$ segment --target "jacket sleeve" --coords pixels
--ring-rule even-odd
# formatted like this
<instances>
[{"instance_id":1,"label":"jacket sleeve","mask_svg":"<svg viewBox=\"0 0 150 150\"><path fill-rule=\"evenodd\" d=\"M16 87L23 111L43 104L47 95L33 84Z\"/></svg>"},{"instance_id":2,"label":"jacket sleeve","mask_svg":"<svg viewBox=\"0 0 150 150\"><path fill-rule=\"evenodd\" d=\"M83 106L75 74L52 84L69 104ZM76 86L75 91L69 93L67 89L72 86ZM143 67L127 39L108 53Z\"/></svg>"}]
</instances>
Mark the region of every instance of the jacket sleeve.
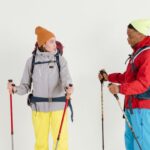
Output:
<instances>
[{"instance_id":1,"label":"jacket sleeve","mask_svg":"<svg viewBox=\"0 0 150 150\"><path fill-rule=\"evenodd\" d=\"M72 84L72 81L70 73L68 67L66 59L62 56L61 55L60 64L61 66L60 71L60 75L63 87L65 88L66 87L70 84Z\"/></svg>"},{"instance_id":2,"label":"jacket sleeve","mask_svg":"<svg viewBox=\"0 0 150 150\"><path fill-rule=\"evenodd\" d=\"M125 73L121 74L123 73L113 73L108 75L108 81L122 84L123 83L125 82L125 77L126 71Z\"/></svg>"},{"instance_id":3,"label":"jacket sleeve","mask_svg":"<svg viewBox=\"0 0 150 150\"><path fill-rule=\"evenodd\" d=\"M16 86L16 93L20 95L23 95L29 92L30 91L29 84L30 86L30 81L31 71L30 73L31 65L31 58L29 58L26 63L23 75L19 86Z\"/></svg>"},{"instance_id":4,"label":"jacket sleeve","mask_svg":"<svg viewBox=\"0 0 150 150\"><path fill-rule=\"evenodd\" d=\"M142 57L139 59L144 61L141 61L139 67L138 66L138 71L137 75L136 80L133 81L129 83L125 83L120 85L120 93L127 95L132 95L139 94L143 93L147 91L150 85L150 52L149 54L148 52L149 56L147 55L142 56Z\"/></svg>"}]
</instances>

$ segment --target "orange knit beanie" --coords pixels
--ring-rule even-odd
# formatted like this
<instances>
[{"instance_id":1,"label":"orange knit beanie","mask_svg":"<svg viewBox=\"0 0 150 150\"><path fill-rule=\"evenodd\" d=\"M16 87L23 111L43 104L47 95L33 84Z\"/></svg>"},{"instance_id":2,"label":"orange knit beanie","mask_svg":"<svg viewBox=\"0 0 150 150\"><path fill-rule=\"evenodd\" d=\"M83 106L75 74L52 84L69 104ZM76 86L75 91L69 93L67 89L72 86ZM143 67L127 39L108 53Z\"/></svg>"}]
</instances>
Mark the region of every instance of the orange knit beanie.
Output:
<instances>
[{"instance_id":1,"label":"orange knit beanie","mask_svg":"<svg viewBox=\"0 0 150 150\"><path fill-rule=\"evenodd\" d=\"M47 42L50 38L55 37L55 35L51 32L47 30L40 26L38 26L37 28L36 26L35 33L37 36L37 42L39 47L40 47Z\"/></svg>"}]
</instances>

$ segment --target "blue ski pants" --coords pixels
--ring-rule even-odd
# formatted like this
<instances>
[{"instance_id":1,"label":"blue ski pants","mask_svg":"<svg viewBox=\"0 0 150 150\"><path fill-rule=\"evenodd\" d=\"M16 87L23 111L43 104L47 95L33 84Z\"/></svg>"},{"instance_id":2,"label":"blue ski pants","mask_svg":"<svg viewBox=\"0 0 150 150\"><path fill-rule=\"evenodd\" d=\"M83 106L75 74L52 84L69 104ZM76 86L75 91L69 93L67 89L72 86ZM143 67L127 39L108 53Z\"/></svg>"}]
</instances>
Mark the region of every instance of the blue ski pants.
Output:
<instances>
[{"instance_id":1,"label":"blue ski pants","mask_svg":"<svg viewBox=\"0 0 150 150\"><path fill-rule=\"evenodd\" d=\"M133 114L131 114L129 109L126 109L125 113L126 113L128 119L132 126L135 133L140 144L142 148L142 150L150 150L150 109L133 109ZM126 122L125 127L125 142L126 150L140 150L134 138L130 129Z\"/></svg>"}]
</instances>

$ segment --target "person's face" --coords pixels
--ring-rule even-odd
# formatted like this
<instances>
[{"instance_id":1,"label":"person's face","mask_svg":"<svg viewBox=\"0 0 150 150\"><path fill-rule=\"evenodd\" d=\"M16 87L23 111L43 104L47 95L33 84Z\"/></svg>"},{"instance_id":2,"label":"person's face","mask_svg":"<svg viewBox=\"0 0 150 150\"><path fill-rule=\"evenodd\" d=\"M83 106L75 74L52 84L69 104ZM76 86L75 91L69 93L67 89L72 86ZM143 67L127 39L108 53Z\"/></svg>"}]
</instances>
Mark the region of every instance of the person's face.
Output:
<instances>
[{"instance_id":1,"label":"person's face","mask_svg":"<svg viewBox=\"0 0 150 150\"><path fill-rule=\"evenodd\" d=\"M44 45L43 45L45 49L49 52L52 52L56 50L56 41L55 37L50 38Z\"/></svg>"},{"instance_id":2,"label":"person's face","mask_svg":"<svg viewBox=\"0 0 150 150\"><path fill-rule=\"evenodd\" d=\"M128 27L127 31L128 39L127 39L130 46L132 47L136 44L138 43L138 32L133 29L129 29Z\"/></svg>"},{"instance_id":3,"label":"person's face","mask_svg":"<svg viewBox=\"0 0 150 150\"><path fill-rule=\"evenodd\" d=\"M137 44L137 43L141 41L141 34L133 29L128 28L127 31L128 38L127 39L130 46L132 47Z\"/></svg>"}]
</instances>

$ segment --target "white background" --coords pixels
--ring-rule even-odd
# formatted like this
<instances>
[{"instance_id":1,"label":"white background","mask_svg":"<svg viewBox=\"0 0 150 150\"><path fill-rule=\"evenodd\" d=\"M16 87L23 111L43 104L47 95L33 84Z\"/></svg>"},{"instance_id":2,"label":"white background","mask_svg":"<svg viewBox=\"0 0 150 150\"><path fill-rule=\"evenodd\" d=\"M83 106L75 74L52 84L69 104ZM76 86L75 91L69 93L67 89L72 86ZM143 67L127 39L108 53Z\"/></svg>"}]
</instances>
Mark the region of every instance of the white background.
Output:
<instances>
[{"instance_id":1,"label":"white background","mask_svg":"<svg viewBox=\"0 0 150 150\"><path fill-rule=\"evenodd\" d=\"M6 88L7 80L11 77L17 85L19 84L21 79L25 63L27 59L31 54L34 47L35 39L34 30L37 25L40 25L54 32L59 40L65 45L64 54L68 61L70 70L74 83L75 88L73 96L73 101L75 117L74 123L69 122L69 132L70 138L69 140L70 150L101 150L101 120L100 97L100 84L97 76L99 69L104 68L109 72L114 72L118 71L123 72L125 68L124 61L126 60L128 53L132 52L127 43L126 28L129 22L134 19L149 17L149 12L150 0L64 0L0 0L0 150L11 150L10 127L9 102L9 96ZM105 133L105 146L106 150L124 150L124 121L116 101L112 95L108 92L106 82L104 89ZM26 106L26 96L22 96L14 95L13 99L14 117L14 134L15 150L33 150L34 140L34 135L32 125L30 108ZM120 96L120 99L123 103L123 96Z\"/></svg>"}]
</instances>

